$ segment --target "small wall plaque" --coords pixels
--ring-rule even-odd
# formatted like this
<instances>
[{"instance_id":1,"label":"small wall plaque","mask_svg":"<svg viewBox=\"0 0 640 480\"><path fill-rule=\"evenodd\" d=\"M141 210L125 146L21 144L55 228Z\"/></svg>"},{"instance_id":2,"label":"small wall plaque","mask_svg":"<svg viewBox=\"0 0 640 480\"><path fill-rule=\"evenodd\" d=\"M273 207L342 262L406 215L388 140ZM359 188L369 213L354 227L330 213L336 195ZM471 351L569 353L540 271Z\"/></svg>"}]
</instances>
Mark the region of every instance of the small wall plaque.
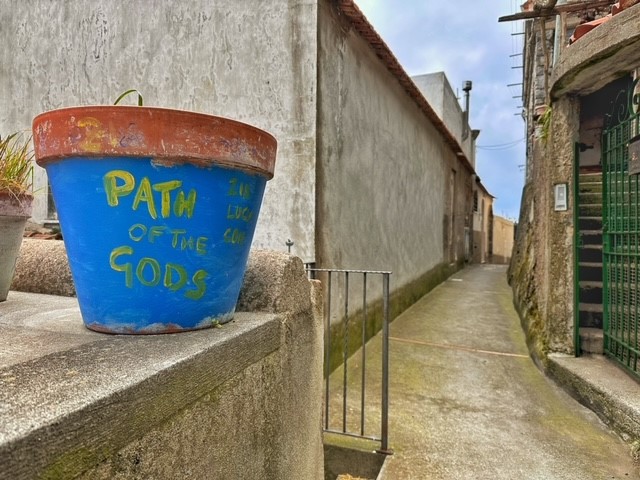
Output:
<instances>
[{"instance_id":1,"label":"small wall plaque","mask_svg":"<svg viewBox=\"0 0 640 480\"><path fill-rule=\"evenodd\" d=\"M568 203L567 194L568 186L566 183L554 184L554 211L568 211Z\"/></svg>"}]
</instances>

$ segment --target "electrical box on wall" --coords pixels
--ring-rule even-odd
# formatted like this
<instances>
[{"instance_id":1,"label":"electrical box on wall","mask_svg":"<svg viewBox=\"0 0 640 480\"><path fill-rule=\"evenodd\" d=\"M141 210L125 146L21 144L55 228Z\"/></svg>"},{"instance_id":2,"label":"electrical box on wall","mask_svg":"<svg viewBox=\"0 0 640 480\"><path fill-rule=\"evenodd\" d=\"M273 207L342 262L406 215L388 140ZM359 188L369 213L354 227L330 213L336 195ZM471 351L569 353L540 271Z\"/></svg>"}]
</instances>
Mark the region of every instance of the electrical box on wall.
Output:
<instances>
[{"instance_id":1,"label":"electrical box on wall","mask_svg":"<svg viewBox=\"0 0 640 480\"><path fill-rule=\"evenodd\" d=\"M568 211L568 196L567 194L568 190L568 186L566 183L554 184L554 211Z\"/></svg>"}]
</instances>

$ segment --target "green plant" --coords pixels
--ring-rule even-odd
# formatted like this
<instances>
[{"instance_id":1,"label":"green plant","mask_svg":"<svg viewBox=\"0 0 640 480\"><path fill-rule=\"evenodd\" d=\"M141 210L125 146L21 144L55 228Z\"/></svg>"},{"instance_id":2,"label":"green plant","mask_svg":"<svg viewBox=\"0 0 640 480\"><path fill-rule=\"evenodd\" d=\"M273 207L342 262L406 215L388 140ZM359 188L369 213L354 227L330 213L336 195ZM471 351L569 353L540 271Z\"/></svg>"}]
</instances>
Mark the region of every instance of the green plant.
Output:
<instances>
[{"instance_id":1,"label":"green plant","mask_svg":"<svg viewBox=\"0 0 640 480\"><path fill-rule=\"evenodd\" d=\"M0 191L8 192L15 196L27 194L31 193L33 185L33 152L30 148L31 137L25 138L23 134L16 132L5 137L4 139L0 136Z\"/></svg>"},{"instance_id":2,"label":"green plant","mask_svg":"<svg viewBox=\"0 0 640 480\"><path fill-rule=\"evenodd\" d=\"M115 100L114 105L118 105L120 102L122 100L127 96L133 93L137 94L138 96L137 102L138 106L143 106L143 98L141 93L136 89L130 89L124 92Z\"/></svg>"},{"instance_id":3,"label":"green plant","mask_svg":"<svg viewBox=\"0 0 640 480\"><path fill-rule=\"evenodd\" d=\"M548 138L549 133L551 125L552 111L551 106L548 106L545 111L541 116L539 120L538 120L542 127L542 131L541 136L542 140L546 142Z\"/></svg>"}]
</instances>

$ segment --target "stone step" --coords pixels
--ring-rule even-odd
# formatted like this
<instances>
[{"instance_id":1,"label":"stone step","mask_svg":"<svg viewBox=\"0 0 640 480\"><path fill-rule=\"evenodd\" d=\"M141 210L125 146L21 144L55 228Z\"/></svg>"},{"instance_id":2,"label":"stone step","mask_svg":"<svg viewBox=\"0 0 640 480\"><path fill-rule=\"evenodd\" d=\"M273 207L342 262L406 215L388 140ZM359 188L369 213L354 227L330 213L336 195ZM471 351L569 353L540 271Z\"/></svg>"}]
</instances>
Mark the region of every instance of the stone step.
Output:
<instances>
[{"instance_id":1,"label":"stone step","mask_svg":"<svg viewBox=\"0 0 640 480\"><path fill-rule=\"evenodd\" d=\"M579 262L579 280L582 281L598 282L602 282L602 263L594 262Z\"/></svg>"},{"instance_id":2,"label":"stone step","mask_svg":"<svg viewBox=\"0 0 640 480\"><path fill-rule=\"evenodd\" d=\"M589 304L581 303L579 311L579 323L581 328L603 328L603 319L602 304ZM597 307L593 308L582 309L585 307Z\"/></svg>"},{"instance_id":3,"label":"stone step","mask_svg":"<svg viewBox=\"0 0 640 480\"><path fill-rule=\"evenodd\" d=\"M596 304L602 304L603 294L602 296L603 289L602 282L592 281L579 281L579 298L581 303Z\"/></svg>"},{"instance_id":4,"label":"stone step","mask_svg":"<svg viewBox=\"0 0 640 480\"><path fill-rule=\"evenodd\" d=\"M599 328L580 328L580 345L582 353L603 355L603 338L604 340L603 330Z\"/></svg>"},{"instance_id":5,"label":"stone step","mask_svg":"<svg viewBox=\"0 0 640 480\"><path fill-rule=\"evenodd\" d=\"M581 190L579 197L579 204L597 204L602 205L602 192L582 192Z\"/></svg>"},{"instance_id":6,"label":"stone step","mask_svg":"<svg viewBox=\"0 0 640 480\"><path fill-rule=\"evenodd\" d=\"M600 171L598 172L580 172L579 175L579 180L581 183L584 182L592 182L601 181L602 177L602 172Z\"/></svg>"},{"instance_id":7,"label":"stone step","mask_svg":"<svg viewBox=\"0 0 640 480\"><path fill-rule=\"evenodd\" d=\"M592 231L596 230L598 231L602 231L602 215L597 215L595 216L580 216L578 220L578 226L581 231Z\"/></svg>"},{"instance_id":8,"label":"stone step","mask_svg":"<svg viewBox=\"0 0 640 480\"><path fill-rule=\"evenodd\" d=\"M581 246L593 246L602 245L602 232L597 230L581 230L580 232Z\"/></svg>"},{"instance_id":9,"label":"stone step","mask_svg":"<svg viewBox=\"0 0 640 480\"><path fill-rule=\"evenodd\" d=\"M602 303L596 304L583 303L579 303L579 310L582 311L602 314L603 312L603 307Z\"/></svg>"},{"instance_id":10,"label":"stone step","mask_svg":"<svg viewBox=\"0 0 640 480\"><path fill-rule=\"evenodd\" d=\"M581 196L585 193L597 193L602 194L602 182L580 182L579 185L579 191Z\"/></svg>"},{"instance_id":11,"label":"stone step","mask_svg":"<svg viewBox=\"0 0 640 480\"><path fill-rule=\"evenodd\" d=\"M602 217L602 203L590 203L588 204L579 204L579 217Z\"/></svg>"},{"instance_id":12,"label":"stone step","mask_svg":"<svg viewBox=\"0 0 640 480\"><path fill-rule=\"evenodd\" d=\"M590 245L584 246L578 249L578 257L579 263L602 263L602 254L603 254L601 245Z\"/></svg>"}]
</instances>

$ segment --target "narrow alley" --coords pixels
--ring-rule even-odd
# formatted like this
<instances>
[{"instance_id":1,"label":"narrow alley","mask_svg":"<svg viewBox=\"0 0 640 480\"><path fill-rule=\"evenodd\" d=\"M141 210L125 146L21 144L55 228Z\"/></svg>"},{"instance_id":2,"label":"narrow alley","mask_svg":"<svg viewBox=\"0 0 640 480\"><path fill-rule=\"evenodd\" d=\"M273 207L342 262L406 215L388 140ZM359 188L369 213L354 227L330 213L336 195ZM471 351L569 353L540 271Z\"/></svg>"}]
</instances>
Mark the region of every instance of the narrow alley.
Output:
<instances>
[{"instance_id":1,"label":"narrow alley","mask_svg":"<svg viewBox=\"0 0 640 480\"><path fill-rule=\"evenodd\" d=\"M541 372L530 358L517 314L512 305L512 292L506 281L506 266L476 265L466 268L433 290L396 319L390 327L390 384L389 443L395 454L388 458L379 477L386 480L399 479L456 479L583 480L640 478L633 464L629 446L605 427L593 412L581 406ZM372 357L379 354L377 337L368 349ZM351 381L356 382L359 375L354 374ZM341 377L339 369L332 376Z\"/></svg>"}]
</instances>

